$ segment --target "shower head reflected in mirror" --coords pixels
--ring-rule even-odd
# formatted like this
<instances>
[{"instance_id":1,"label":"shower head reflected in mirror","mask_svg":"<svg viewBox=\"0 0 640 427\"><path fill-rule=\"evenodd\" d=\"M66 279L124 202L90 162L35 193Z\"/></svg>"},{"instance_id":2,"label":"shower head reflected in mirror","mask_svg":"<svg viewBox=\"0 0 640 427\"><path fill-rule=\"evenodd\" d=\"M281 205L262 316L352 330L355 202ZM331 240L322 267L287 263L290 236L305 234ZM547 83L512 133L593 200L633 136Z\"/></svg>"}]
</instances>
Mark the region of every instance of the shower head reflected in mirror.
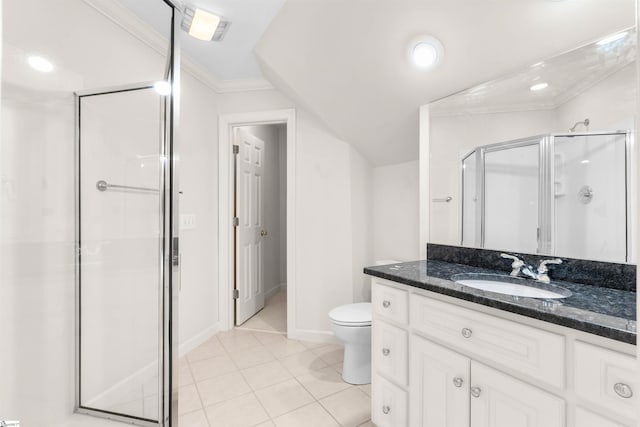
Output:
<instances>
[{"instance_id":1,"label":"shower head reflected in mirror","mask_svg":"<svg viewBox=\"0 0 640 427\"><path fill-rule=\"evenodd\" d=\"M587 117L584 121L580 121L575 123L574 126L569 129L570 132L575 132L576 127L581 124L585 126L585 127L588 132L588 127L590 123L590 119L588 118Z\"/></svg>"}]
</instances>

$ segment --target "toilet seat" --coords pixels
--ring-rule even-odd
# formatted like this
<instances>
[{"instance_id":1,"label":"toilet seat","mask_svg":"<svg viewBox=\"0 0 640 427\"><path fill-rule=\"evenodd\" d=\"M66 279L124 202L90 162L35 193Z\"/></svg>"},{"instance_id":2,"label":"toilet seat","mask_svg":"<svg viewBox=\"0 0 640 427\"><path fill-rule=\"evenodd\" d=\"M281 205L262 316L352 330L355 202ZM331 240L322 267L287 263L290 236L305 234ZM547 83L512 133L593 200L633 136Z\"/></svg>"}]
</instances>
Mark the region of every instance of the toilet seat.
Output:
<instances>
[{"instance_id":1,"label":"toilet seat","mask_svg":"<svg viewBox=\"0 0 640 427\"><path fill-rule=\"evenodd\" d=\"M371 310L371 303L358 303L343 305L335 308L329 312L329 317L334 324L342 326L353 327L364 327L371 326L372 317Z\"/></svg>"}]
</instances>

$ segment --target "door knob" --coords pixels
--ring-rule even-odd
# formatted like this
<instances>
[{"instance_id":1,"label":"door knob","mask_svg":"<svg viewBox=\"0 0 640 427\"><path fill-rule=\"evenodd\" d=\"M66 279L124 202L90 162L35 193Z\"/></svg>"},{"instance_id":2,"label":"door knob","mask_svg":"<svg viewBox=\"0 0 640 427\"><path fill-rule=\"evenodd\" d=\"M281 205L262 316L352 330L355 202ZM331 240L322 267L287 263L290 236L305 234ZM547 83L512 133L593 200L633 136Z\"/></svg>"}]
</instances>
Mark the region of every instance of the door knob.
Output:
<instances>
[{"instance_id":1,"label":"door knob","mask_svg":"<svg viewBox=\"0 0 640 427\"><path fill-rule=\"evenodd\" d=\"M263 237L267 236L268 234L269 233L265 230L261 230L260 236L261 235Z\"/></svg>"},{"instance_id":2,"label":"door knob","mask_svg":"<svg viewBox=\"0 0 640 427\"><path fill-rule=\"evenodd\" d=\"M471 387L470 390L471 396L475 398L476 398L480 397L481 393L481 388L479 387Z\"/></svg>"},{"instance_id":3,"label":"door knob","mask_svg":"<svg viewBox=\"0 0 640 427\"><path fill-rule=\"evenodd\" d=\"M459 377L455 377L453 380L453 382L454 386L460 388L463 384L463 379Z\"/></svg>"}]
</instances>

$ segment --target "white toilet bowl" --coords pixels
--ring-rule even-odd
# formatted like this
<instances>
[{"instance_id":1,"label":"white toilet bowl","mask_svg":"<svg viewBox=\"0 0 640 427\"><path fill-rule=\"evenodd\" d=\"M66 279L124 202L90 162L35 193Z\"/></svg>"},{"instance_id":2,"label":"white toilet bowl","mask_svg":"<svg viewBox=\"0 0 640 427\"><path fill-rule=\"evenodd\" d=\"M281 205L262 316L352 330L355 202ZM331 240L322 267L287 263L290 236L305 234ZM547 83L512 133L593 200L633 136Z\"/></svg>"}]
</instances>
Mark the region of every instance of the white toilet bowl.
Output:
<instances>
[{"instance_id":1,"label":"white toilet bowl","mask_svg":"<svg viewBox=\"0 0 640 427\"><path fill-rule=\"evenodd\" d=\"M337 307L330 311L329 314L335 336L343 342L345 347L342 375L344 381L351 384L369 384L371 379L371 303L356 303Z\"/></svg>"}]
</instances>

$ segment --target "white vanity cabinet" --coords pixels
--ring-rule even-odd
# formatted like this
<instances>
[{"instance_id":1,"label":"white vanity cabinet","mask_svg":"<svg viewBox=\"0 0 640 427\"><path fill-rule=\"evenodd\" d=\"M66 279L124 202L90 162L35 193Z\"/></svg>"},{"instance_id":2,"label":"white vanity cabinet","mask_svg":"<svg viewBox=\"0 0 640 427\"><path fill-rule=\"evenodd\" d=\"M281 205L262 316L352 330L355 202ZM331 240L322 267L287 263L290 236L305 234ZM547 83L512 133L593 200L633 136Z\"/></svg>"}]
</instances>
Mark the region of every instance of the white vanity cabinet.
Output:
<instances>
[{"instance_id":1,"label":"white vanity cabinet","mask_svg":"<svg viewBox=\"0 0 640 427\"><path fill-rule=\"evenodd\" d=\"M372 398L372 420L377 426L412 427L629 427L635 424L636 386L635 347L549 323L520 316L378 278L372 278L373 329ZM397 413L406 407L404 419Z\"/></svg>"}]
</instances>

